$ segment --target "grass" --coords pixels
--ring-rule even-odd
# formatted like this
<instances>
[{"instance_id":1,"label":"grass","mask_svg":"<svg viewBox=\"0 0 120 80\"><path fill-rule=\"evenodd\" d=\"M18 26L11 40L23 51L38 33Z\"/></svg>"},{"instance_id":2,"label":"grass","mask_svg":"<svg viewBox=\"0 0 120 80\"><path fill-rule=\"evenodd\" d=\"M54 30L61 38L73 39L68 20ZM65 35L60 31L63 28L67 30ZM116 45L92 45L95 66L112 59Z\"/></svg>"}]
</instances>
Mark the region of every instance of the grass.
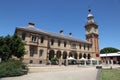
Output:
<instances>
[{"instance_id":1,"label":"grass","mask_svg":"<svg viewBox=\"0 0 120 80\"><path fill-rule=\"evenodd\" d=\"M102 75L101 73L102 77L102 80L120 80L120 69L102 69Z\"/></svg>"}]
</instances>

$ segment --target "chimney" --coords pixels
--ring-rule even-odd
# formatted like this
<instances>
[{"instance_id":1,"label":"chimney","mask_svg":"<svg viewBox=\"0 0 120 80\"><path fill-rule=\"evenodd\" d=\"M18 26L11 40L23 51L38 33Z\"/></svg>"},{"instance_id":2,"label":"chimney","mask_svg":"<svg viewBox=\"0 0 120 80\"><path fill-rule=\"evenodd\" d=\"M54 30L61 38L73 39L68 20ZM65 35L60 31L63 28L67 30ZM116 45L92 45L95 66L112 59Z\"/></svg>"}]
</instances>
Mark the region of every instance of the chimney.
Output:
<instances>
[{"instance_id":1,"label":"chimney","mask_svg":"<svg viewBox=\"0 0 120 80\"><path fill-rule=\"evenodd\" d=\"M70 31L69 36L72 37L72 33Z\"/></svg>"},{"instance_id":2,"label":"chimney","mask_svg":"<svg viewBox=\"0 0 120 80\"><path fill-rule=\"evenodd\" d=\"M63 35L63 30L60 30L60 35Z\"/></svg>"},{"instance_id":3,"label":"chimney","mask_svg":"<svg viewBox=\"0 0 120 80\"><path fill-rule=\"evenodd\" d=\"M31 22L29 22L28 25L28 27L34 28L35 24Z\"/></svg>"}]
</instances>

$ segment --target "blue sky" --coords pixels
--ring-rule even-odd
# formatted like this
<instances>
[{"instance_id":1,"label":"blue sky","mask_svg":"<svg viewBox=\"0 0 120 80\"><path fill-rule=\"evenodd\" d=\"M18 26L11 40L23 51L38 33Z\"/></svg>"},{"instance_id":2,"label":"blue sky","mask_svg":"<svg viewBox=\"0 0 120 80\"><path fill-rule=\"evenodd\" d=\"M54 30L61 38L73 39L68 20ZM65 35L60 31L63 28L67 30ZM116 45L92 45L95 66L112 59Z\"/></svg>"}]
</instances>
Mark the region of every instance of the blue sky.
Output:
<instances>
[{"instance_id":1,"label":"blue sky","mask_svg":"<svg viewBox=\"0 0 120 80\"><path fill-rule=\"evenodd\" d=\"M59 33L60 29L64 30L64 34L67 35L71 32L73 33L73 37L83 39L81 40L85 40L85 31L84 26L87 21L88 9L90 7L95 18L95 20L99 26L99 31L100 49L101 49L105 47L110 47L108 46L114 47L120 49L120 6L120 0L0 0L0 36L5 36L8 34L13 35L14 32L16 27L27 26L28 24L28 22L34 22L36 27L41 29L57 33Z\"/></svg>"}]
</instances>

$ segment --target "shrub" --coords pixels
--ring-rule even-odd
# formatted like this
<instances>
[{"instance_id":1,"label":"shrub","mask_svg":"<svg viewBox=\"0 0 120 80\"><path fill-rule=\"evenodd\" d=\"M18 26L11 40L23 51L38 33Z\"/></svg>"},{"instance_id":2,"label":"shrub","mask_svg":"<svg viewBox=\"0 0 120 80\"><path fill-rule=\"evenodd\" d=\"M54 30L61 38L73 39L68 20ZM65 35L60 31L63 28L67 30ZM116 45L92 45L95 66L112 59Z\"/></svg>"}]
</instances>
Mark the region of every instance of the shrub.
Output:
<instances>
[{"instance_id":1,"label":"shrub","mask_svg":"<svg viewBox=\"0 0 120 80\"><path fill-rule=\"evenodd\" d=\"M59 59L57 57L53 57L52 59L51 57L51 61L57 61Z\"/></svg>"},{"instance_id":2,"label":"shrub","mask_svg":"<svg viewBox=\"0 0 120 80\"><path fill-rule=\"evenodd\" d=\"M54 65L58 64L58 58L57 57L53 57L52 59L51 57L51 64L55 64Z\"/></svg>"},{"instance_id":3,"label":"shrub","mask_svg":"<svg viewBox=\"0 0 120 80\"><path fill-rule=\"evenodd\" d=\"M17 60L11 60L9 61L0 63L0 77L6 77L19 76L25 74L24 70L28 71L28 69L26 65L22 62Z\"/></svg>"}]
</instances>

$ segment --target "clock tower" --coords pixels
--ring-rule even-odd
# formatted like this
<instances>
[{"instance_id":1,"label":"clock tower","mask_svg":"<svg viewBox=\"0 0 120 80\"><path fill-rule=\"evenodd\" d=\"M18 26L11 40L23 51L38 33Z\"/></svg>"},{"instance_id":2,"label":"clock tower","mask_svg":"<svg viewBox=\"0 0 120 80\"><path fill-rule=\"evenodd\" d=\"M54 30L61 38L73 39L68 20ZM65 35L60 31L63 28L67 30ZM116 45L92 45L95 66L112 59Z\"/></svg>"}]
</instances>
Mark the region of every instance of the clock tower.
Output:
<instances>
[{"instance_id":1,"label":"clock tower","mask_svg":"<svg viewBox=\"0 0 120 80\"><path fill-rule=\"evenodd\" d=\"M88 12L89 12L88 15L87 19L88 19L87 23L85 25L86 36L86 40L89 42L91 42L92 46L91 50L92 52L92 57L98 58L97 57L99 58L99 42L98 38L99 40L98 35L99 37L98 32L98 25L95 23L93 14L91 13L91 9L89 9Z\"/></svg>"}]
</instances>

